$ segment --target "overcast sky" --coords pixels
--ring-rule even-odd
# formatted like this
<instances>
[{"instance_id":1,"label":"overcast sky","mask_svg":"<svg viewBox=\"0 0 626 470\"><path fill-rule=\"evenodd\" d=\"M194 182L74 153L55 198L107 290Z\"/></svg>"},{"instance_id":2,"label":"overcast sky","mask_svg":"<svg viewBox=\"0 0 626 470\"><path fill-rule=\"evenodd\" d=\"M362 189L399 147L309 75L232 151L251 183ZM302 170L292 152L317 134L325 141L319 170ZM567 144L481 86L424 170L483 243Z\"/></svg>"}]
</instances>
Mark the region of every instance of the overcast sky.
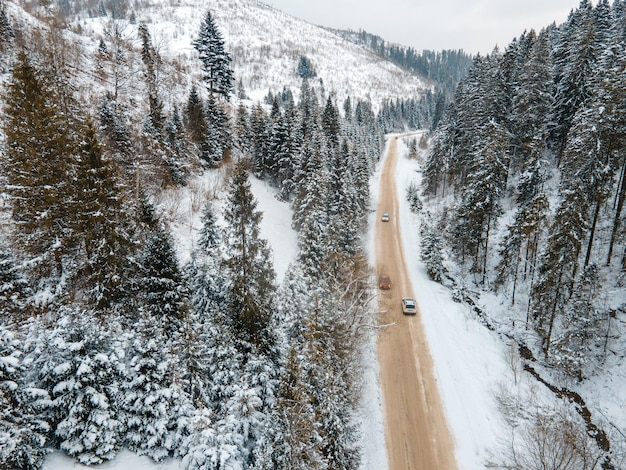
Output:
<instances>
[{"instance_id":1,"label":"overcast sky","mask_svg":"<svg viewBox=\"0 0 626 470\"><path fill-rule=\"evenodd\" d=\"M534 28L538 30L554 22L559 24L565 21L570 11L580 5L580 0L261 0L291 15L317 25L341 29L363 30L380 36L387 41L413 47L417 50L463 49L470 53L490 53L496 44L502 49L526 29Z\"/></svg>"}]
</instances>

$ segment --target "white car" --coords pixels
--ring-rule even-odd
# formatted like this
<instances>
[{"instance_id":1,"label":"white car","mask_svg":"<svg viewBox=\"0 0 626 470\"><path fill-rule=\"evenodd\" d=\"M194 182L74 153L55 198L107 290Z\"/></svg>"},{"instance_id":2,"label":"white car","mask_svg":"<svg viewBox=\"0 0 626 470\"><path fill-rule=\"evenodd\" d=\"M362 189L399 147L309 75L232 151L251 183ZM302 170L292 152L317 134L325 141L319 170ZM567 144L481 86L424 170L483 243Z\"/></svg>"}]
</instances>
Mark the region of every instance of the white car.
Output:
<instances>
[{"instance_id":1,"label":"white car","mask_svg":"<svg viewBox=\"0 0 626 470\"><path fill-rule=\"evenodd\" d=\"M381 221L384 222L388 222L389 220L389 214L387 213L383 213L382 218L381 216Z\"/></svg>"},{"instance_id":2,"label":"white car","mask_svg":"<svg viewBox=\"0 0 626 470\"><path fill-rule=\"evenodd\" d=\"M415 315L417 311L416 308L416 304L414 299L410 298L403 298L401 302L403 314L408 315Z\"/></svg>"}]
</instances>

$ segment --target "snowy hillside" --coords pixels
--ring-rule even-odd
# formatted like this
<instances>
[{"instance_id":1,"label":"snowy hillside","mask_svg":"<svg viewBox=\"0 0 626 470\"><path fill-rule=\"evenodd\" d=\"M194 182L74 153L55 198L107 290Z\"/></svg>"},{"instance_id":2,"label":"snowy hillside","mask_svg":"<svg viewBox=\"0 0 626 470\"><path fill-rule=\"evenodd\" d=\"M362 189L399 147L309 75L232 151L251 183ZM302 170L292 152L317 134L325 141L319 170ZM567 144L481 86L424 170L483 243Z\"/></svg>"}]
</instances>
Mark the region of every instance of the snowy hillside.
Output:
<instances>
[{"instance_id":1,"label":"snowy hillside","mask_svg":"<svg viewBox=\"0 0 626 470\"><path fill-rule=\"evenodd\" d=\"M404 71L392 64L320 27L309 24L255 0L213 0L209 1L187 0L176 1L158 0L137 4L136 23L145 22L153 35L160 43L160 53L186 66L187 60L198 56L191 44L198 31L203 14L210 8L224 37L227 50L232 54L236 82L242 85L247 96L255 100L261 99L268 91L279 92L287 85L296 93L302 83L296 72L299 58L304 55L311 61L317 74L316 78L328 92L335 92L340 103L348 94L353 98L370 98L375 105L385 98L407 98L422 94L430 86L422 79ZM105 18L83 18L80 22L80 33L94 38L100 34ZM199 63L189 65L198 67Z\"/></svg>"}]
</instances>

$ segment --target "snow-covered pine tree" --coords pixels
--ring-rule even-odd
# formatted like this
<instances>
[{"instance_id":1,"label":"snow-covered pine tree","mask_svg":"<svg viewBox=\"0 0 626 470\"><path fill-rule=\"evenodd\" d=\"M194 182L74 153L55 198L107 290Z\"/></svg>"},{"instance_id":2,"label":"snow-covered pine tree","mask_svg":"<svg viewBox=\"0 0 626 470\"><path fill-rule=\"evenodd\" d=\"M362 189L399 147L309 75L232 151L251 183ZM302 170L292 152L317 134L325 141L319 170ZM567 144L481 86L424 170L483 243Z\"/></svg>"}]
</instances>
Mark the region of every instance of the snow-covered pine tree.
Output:
<instances>
[{"instance_id":1,"label":"snow-covered pine tree","mask_svg":"<svg viewBox=\"0 0 626 470\"><path fill-rule=\"evenodd\" d=\"M186 139L184 133L184 127L177 107L174 107L171 117L167 120L165 125L166 149L167 155L166 162L170 169L171 179L175 185L185 185L189 177L190 167L190 156Z\"/></svg>"},{"instance_id":2,"label":"snow-covered pine tree","mask_svg":"<svg viewBox=\"0 0 626 470\"><path fill-rule=\"evenodd\" d=\"M298 232L298 258L306 274L315 277L322 275L322 265L326 247L324 239L328 223L327 205L328 195L328 170L326 166L319 147L317 141L305 141L300 164L297 175L298 184L292 205L293 211L293 226Z\"/></svg>"},{"instance_id":3,"label":"snow-covered pine tree","mask_svg":"<svg viewBox=\"0 0 626 470\"><path fill-rule=\"evenodd\" d=\"M339 145L341 128L339 120L339 114L337 109L330 96L329 96L321 116L321 125L327 140L331 146L336 147Z\"/></svg>"},{"instance_id":4,"label":"snow-covered pine tree","mask_svg":"<svg viewBox=\"0 0 626 470\"><path fill-rule=\"evenodd\" d=\"M235 334L243 340L242 344L251 343L263 349L272 346L272 335L268 328L274 308L275 275L272 264L270 250L266 241L260 238L260 223L262 214L257 208L257 203L252 193L247 168L242 162L236 166L229 188L225 218L226 223L225 240L226 249L224 263L227 280L227 309L236 326Z\"/></svg>"},{"instance_id":5,"label":"snow-covered pine tree","mask_svg":"<svg viewBox=\"0 0 626 470\"><path fill-rule=\"evenodd\" d=\"M275 166L271 169L271 174L276 180L279 190L280 197L286 201L290 200L295 188L294 177L296 169L298 165L299 147L295 134L295 111L292 105L288 105L277 121L273 123L272 133L269 144L269 153L274 156Z\"/></svg>"},{"instance_id":6,"label":"snow-covered pine tree","mask_svg":"<svg viewBox=\"0 0 626 470\"><path fill-rule=\"evenodd\" d=\"M322 453L322 440L316 424L316 414L310 394L307 389L301 365L305 360L301 352L296 351L296 346L291 346L287 358L287 363L282 371L277 391L276 404L269 416L268 428L256 452L255 463L260 470L269 470L277 468L287 468L295 470L319 470L327 468Z\"/></svg>"},{"instance_id":7,"label":"snow-covered pine tree","mask_svg":"<svg viewBox=\"0 0 626 470\"><path fill-rule=\"evenodd\" d=\"M176 341L189 307L187 297L187 291L174 249L171 236L164 226L156 226L146 243L141 263L141 267L143 275L142 286L145 314L151 318L153 327L158 329L162 335L172 341Z\"/></svg>"},{"instance_id":8,"label":"snow-covered pine tree","mask_svg":"<svg viewBox=\"0 0 626 470\"><path fill-rule=\"evenodd\" d=\"M22 51L18 55L13 71L5 109L4 130L6 138L6 148L2 158L4 175L8 184L7 191L10 200L15 230L14 245L19 248L24 257L28 259L36 277L40 279L53 275L60 278L64 272L63 259L74 247L74 234L69 216L75 212L75 208L71 207L73 190L72 183L74 172L74 154L68 121L70 117L61 112L58 95L52 87L52 80L32 62L27 53Z\"/></svg>"},{"instance_id":9,"label":"snow-covered pine tree","mask_svg":"<svg viewBox=\"0 0 626 470\"><path fill-rule=\"evenodd\" d=\"M205 111L207 126L207 132L205 136L206 147L208 151L207 155L202 156L210 166L215 166L225 157L232 147L232 135L228 116L222 104L211 95L206 102Z\"/></svg>"},{"instance_id":10,"label":"snow-covered pine tree","mask_svg":"<svg viewBox=\"0 0 626 470\"><path fill-rule=\"evenodd\" d=\"M353 300L360 296L358 283L349 283L347 287L337 280L327 278L325 282L318 282L310 294L309 308L304 335L305 341L302 347L306 359L303 365L308 390L311 395L311 402L315 411L316 423L321 439L321 452L324 460L329 468L346 469L358 468L360 461L359 432L354 419L354 395L357 391L355 379L357 373L358 325L362 324L363 305Z\"/></svg>"},{"instance_id":11,"label":"snow-covered pine tree","mask_svg":"<svg viewBox=\"0 0 626 470\"><path fill-rule=\"evenodd\" d=\"M421 261L425 264L427 273L432 280L438 282L442 281L446 270L443 265L443 256L442 252L443 244L442 234L440 229L427 222L421 228L420 253Z\"/></svg>"},{"instance_id":12,"label":"snow-covered pine tree","mask_svg":"<svg viewBox=\"0 0 626 470\"><path fill-rule=\"evenodd\" d=\"M457 210L457 219L452 231L452 241L458 253L471 256L473 260L472 271L481 275L481 284L485 284L487 273L487 264L491 231L496 224L498 217L501 213L501 197L506 187L508 164L508 136L504 127L493 121L489 121L480 129L475 148L472 152L473 160L472 165L466 169L467 184L462 190L462 200Z\"/></svg>"},{"instance_id":13,"label":"snow-covered pine tree","mask_svg":"<svg viewBox=\"0 0 626 470\"><path fill-rule=\"evenodd\" d=\"M0 325L0 466L7 469L24 470L36 470L41 467L44 457L49 451L46 447L49 425L37 412L31 405L38 393L45 395L44 391L26 387L24 375L25 369L19 343L16 339L15 334L3 325Z\"/></svg>"},{"instance_id":14,"label":"snow-covered pine tree","mask_svg":"<svg viewBox=\"0 0 626 470\"><path fill-rule=\"evenodd\" d=\"M237 107L235 112L233 140L233 146L242 154L248 155L251 150L251 145L253 137L250 126L250 121L251 119L250 112L247 106L242 103Z\"/></svg>"},{"instance_id":15,"label":"snow-covered pine tree","mask_svg":"<svg viewBox=\"0 0 626 470\"><path fill-rule=\"evenodd\" d=\"M537 160L545 150L548 130L548 120L554 104L554 86L552 76L552 64L550 54L548 33L545 29L534 39L528 57L523 63L514 87L509 124L513 136L512 144L517 146L512 157L513 168L522 167L522 171L530 166L527 162ZM535 31L531 31L533 38Z\"/></svg>"},{"instance_id":16,"label":"snow-covered pine tree","mask_svg":"<svg viewBox=\"0 0 626 470\"><path fill-rule=\"evenodd\" d=\"M556 39L554 55L554 63L556 91L553 121L550 137L552 146L560 153L565 147L567 135L571 126L574 116L578 109L589 97L589 80L593 73L598 55L593 17L593 8L590 0L582 0L577 10L573 10L567 22L562 26Z\"/></svg>"},{"instance_id":17,"label":"snow-covered pine tree","mask_svg":"<svg viewBox=\"0 0 626 470\"><path fill-rule=\"evenodd\" d=\"M226 100L228 100L233 90L233 73L231 67L231 56L224 48L224 42L211 13L209 9L206 14L200 26L198 36L193 42L193 46L198 52L202 65L204 73L203 80L207 83L207 88L210 94L220 96Z\"/></svg>"},{"instance_id":18,"label":"snow-covered pine tree","mask_svg":"<svg viewBox=\"0 0 626 470\"><path fill-rule=\"evenodd\" d=\"M121 415L125 430L124 441L128 448L142 455L147 455L157 461L174 454L187 431L185 423L191 414L191 400L188 394L183 391L179 384L182 372L176 365L179 361L168 347L163 345L163 341L155 336L151 318L144 316L137 326L137 332L133 337L128 370L128 380L124 383L119 400Z\"/></svg>"},{"instance_id":19,"label":"snow-covered pine tree","mask_svg":"<svg viewBox=\"0 0 626 470\"><path fill-rule=\"evenodd\" d=\"M80 160L77 168L78 206L80 210L75 213L75 223L77 231L84 240L85 259L79 262L74 284L85 290L87 297L95 309L100 313L119 302L127 295L123 281L129 274L131 269L129 261L135 251L130 225L132 218L125 209L123 188L115 179L111 166L111 161L104 161L102 148L96 137L96 131L89 121L85 124L84 135L80 149Z\"/></svg>"},{"instance_id":20,"label":"snow-covered pine tree","mask_svg":"<svg viewBox=\"0 0 626 470\"><path fill-rule=\"evenodd\" d=\"M200 159L208 162L212 160L212 149L209 140L209 125L204 104L194 83L191 89L189 95L185 109L184 117L184 121L186 128L189 133L191 141L197 146L197 155Z\"/></svg>"},{"instance_id":21,"label":"snow-covered pine tree","mask_svg":"<svg viewBox=\"0 0 626 470\"><path fill-rule=\"evenodd\" d=\"M314 78L316 75L315 69L309 58L305 56L301 56L298 63L297 69L297 73L300 78L305 79Z\"/></svg>"},{"instance_id":22,"label":"snow-covered pine tree","mask_svg":"<svg viewBox=\"0 0 626 470\"><path fill-rule=\"evenodd\" d=\"M158 68L161 60L159 55L152 44L150 34L145 23L141 23L138 28L138 32L142 45L141 57L145 68L144 73L147 88L149 108L149 118L152 126L158 133L162 132L164 126L163 103L159 96L157 77Z\"/></svg>"},{"instance_id":23,"label":"snow-covered pine tree","mask_svg":"<svg viewBox=\"0 0 626 470\"><path fill-rule=\"evenodd\" d=\"M269 118L261 106L258 102L252 109L250 120L250 131L251 133L250 148L252 171L257 177L262 177L266 170L266 163L269 159L269 144L271 128Z\"/></svg>"},{"instance_id":24,"label":"snow-covered pine tree","mask_svg":"<svg viewBox=\"0 0 626 470\"><path fill-rule=\"evenodd\" d=\"M50 396L49 409L45 414L52 428L55 446L87 465L98 464L114 458L122 444L118 407L119 390L123 377L123 369L113 339L114 322L107 323L107 327L93 321L94 313L62 306L57 313L59 319L53 329L45 333L43 340L46 344L36 346L29 354L33 359L30 367L33 386L46 390ZM44 348L44 354L37 354Z\"/></svg>"},{"instance_id":25,"label":"snow-covered pine tree","mask_svg":"<svg viewBox=\"0 0 626 470\"><path fill-rule=\"evenodd\" d=\"M551 361L568 374L581 381L593 374L602 359L602 355L599 340L607 330L606 320L608 320L610 313L602 310L598 301L598 288L601 281L597 266L589 263L577 279L572 291L572 298L565 310L562 329L560 328L553 347Z\"/></svg>"},{"instance_id":26,"label":"snow-covered pine tree","mask_svg":"<svg viewBox=\"0 0 626 470\"><path fill-rule=\"evenodd\" d=\"M115 102L113 96L107 93L100 101L98 108L98 116L99 120L98 125L99 134L105 144L103 150L109 157L114 156L121 163L130 166L135 157L134 146L129 129L126 124L128 118L125 113L125 107Z\"/></svg>"},{"instance_id":27,"label":"snow-covered pine tree","mask_svg":"<svg viewBox=\"0 0 626 470\"><path fill-rule=\"evenodd\" d=\"M587 226L587 213L589 209L589 202L584 192L579 188L571 188L563 191L564 198L556 214L544 252L541 258L538 279L532 290L532 304L534 325L542 340L542 347L546 358L549 356L556 319L563 315L565 306L571 295L578 266L578 259Z\"/></svg>"},{"instance_id":28,"label":"snow-covered pine tree","mask_svg":"<svg viewBox=\"0 0 626 470\"><path fill-rule=\"evenodd\" d=\"M6 51L9 46L15 37L14 31L8 18L6 11L6 6L4 0L0 2L0 51Z\"/></svg>"},{"instance_id":29,"label":"snow-covered pine tree","mask_svg":"<svg viewBox=\"0 0 626 470\"><path fill-rule=\"evenodd\" d=\"M346 258L353 256L360 251L359 240L359 232L362 226L362 220L360 216L360 208L356 197L357 188L351 170L348 166L350 162L350 151L347 141L344 140L340 147L327 147L330 172L328 180L328 190L327 195L328 229L325 235L326 252L324 269L336 275L338 268L343 265Z\"/></svg>"},{"instance_id":30,"label":"snow-covered pine tree","mask_svg":"<svg viewBox=\"0 0 626 470\"><path fill-rule=\"evenodd\" d=\"M20 321L26 318L29 312L29 308L27 305L27 299L31 292L27 282L15 265L13 257L11 252L4 242L4 239L0 238L0 310L3 315L3 321Z\"/></svg>"}]
</instances>

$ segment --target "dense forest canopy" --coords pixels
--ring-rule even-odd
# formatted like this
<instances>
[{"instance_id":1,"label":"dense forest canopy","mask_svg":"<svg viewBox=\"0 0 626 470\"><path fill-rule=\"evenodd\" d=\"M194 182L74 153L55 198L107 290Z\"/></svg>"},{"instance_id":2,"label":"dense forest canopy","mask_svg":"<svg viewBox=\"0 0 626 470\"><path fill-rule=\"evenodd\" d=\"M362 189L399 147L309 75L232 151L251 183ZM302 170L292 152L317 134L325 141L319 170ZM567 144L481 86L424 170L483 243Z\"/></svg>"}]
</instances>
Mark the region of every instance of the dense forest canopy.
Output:
<instances>
[{"instance_id":1,"label":"dense forest canopy","mask_svg":"<svg viewBox=\"0 0 626 470\"><path fill-rule=\"evenodd\" d=\"M476 58L466 78L458 85L454 101L440 123L425 168L424 193L430 198L444 199L446 210L437 214L443 228L441 235L446 245L471 273L470 281L486 289L496 289L520 309L524 325L534 331L545 360L581 381L590 376L610 353L607 344L619 334L613 319L624 314L623 298L610 294L622 286L626 263L626 236L623 207L626 190L626 107L625 3L602 0L595 6L584 0L564 24L524 33L503 51Z\"/></svg>"},{"instance_id":2,"label":"dense forest canopy","mask_svg":"<svg viewBox=\"0 0 626 470\"><path fill-rule=\"evenodd\" d=\"M236 96L232 61L212 12L206 12L193 43L200 73L185 81L179 80L185 69L161 55L149 25L123 2L32 4L37 29L7 13L7 5L0 2L0 39L4 94L2 165L3 212L0 250L0 467L38 470L48 452L57 448L88 466L113 459L122 447L157 460L179 456L185 468L346 468L357 468L361 458L359 427L355 417L361 381L359 350L369 329L361 327L374 306L369 301L370 276L361 241L370 202L369 180L382 150L383 136L371 102L347 99L341 103L313 82L313 72L302 73L298 100L288 91L263 103L249 101L240 87ZM276 280L269 243L260 236L261 217L249 180L254 177L267 181L291 208L300 251L281 283ZM181 192L203 174L226 175L220 191L199 193L195 211L201 213L201 225L188 262L181 263L167 210L159 203L161 194ZM107 20L93 52L64 29L72 15L88 11ZM166 98L166 87L190 83L186 93Z\"/></svg>"}]
</instances>

